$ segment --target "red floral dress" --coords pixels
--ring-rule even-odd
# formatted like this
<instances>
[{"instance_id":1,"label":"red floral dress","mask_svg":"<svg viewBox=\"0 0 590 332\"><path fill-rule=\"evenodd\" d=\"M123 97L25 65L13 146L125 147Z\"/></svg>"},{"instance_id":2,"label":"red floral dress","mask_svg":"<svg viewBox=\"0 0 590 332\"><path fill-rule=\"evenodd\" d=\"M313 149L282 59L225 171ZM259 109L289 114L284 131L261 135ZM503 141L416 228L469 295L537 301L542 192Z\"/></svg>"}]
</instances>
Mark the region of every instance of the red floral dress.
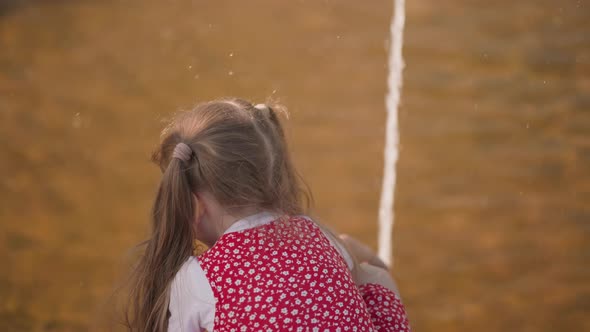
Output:
<instances>
[{"instance_id":1,"label":"red floral dress","mask_svg":"<svg viewBox=\"0 0 590 332\"><path fill-rule=\"evenodd\" d=\"M215 300L214 331L230 331L410 331L404 308L399 298L390 290L379 285L369 284L357 287L352 279L346 263L315 223L303 217L292 217L287 220L279 219L264 225L242 231L224 234L213 247L197 258L210 284Z\"/></svg>"}]
</instances>

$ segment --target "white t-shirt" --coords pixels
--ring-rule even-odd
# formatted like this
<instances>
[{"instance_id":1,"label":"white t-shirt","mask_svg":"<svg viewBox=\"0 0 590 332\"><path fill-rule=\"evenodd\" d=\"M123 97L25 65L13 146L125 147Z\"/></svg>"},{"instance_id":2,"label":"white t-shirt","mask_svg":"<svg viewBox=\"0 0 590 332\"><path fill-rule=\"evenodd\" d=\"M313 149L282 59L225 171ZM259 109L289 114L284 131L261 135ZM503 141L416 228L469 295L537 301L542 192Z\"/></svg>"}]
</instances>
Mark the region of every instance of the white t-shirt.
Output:
<instances>
[{"instance_id":1,"label":"white t-shirt","mask_svg":"<svg viewBox=\"0 0 590 332\"><path fill-rule=\"evenodd\" d=\"M207 330L213 332L215 312L215 299L209 282L204 271L201 267L197 258L191 256L187 260L176 274L171 284L169 310L171 315L169 319L168 332L189 332ZM279 217L277 215L269 212L263 212L242 219L234 223L224 234L246 230L269 223ZM353 262L347 251L338 243L333 240L330 236L326 236L330 241L334 247L341 255L350 269L353 267Z\"/></svg>"}]
</instances>

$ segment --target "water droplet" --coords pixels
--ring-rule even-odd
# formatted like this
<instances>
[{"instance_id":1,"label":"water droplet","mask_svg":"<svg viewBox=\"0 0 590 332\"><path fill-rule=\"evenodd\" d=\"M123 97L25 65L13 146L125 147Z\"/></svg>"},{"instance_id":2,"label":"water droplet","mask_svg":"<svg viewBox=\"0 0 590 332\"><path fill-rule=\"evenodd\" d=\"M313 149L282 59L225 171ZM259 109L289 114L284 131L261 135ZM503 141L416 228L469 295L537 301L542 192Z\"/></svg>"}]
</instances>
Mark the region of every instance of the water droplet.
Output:
<instances>
[{"instance_id":1,"label":"water droplet","mask_svg":"<svg viewBox=\"0 0 590 332\"><path fill-rule=\"evenodd\" d=\"M546 84L547 83L545 79L543 82L543 84Z\"/></svg>"},{"instance_id":2,"label":"water droplet","mask_svg":"<svg viewBox=\"0 0 590 332\"><path fill-rule=\"evenodd\" d=\"M339 39L342 37L339 35L338 34L336 38Z\"/></svg>"},{"instance_id":3,"label":"water droplet","mask_svg":"<svg viewBox=\"0 0 590 332\"><path fill-rule=\"evenodd\" d=\"M229 76L233 76L234 74L234 72L230 70L228 73Z\"/></svg>"},{"instance_id":4,"label":"water droplet","mask_svg":"<svg viewBox=\"0 0 590 332\"><path fill-rule=\"evenodd\" d=\"M199 73L198 75L197 73L195 76L194 74L194 79L199 79L200 77Z\"/></svg>"},{"instance_id":5,"label":"water droplet","mask_svg":"<svg viewBox=\"0 0 590 332\"><path fill-rule=\"evenodd\" d=\"M189 70L192 69L192 65L189 65L188 68Z\"/></svg>"},{"instance_id":6,"label":"water droplet","mask_svg":"<svg viewBox=\"0 0 590 332\"><path fill-rule=\"evenodd\" d=\"M233 57L234 53L233 55L233 52L229 54L229 57Z\"/></svg>"},{"instance_id":7,"label":"water droplet","mask_svg":"<svg viewBox=\"0 0 590 332\"><path fill-rule=\"evenodd\" d=\"M276 94L277 90L278 89L273 89L273 90L271 94Z\"/></svg>"},{"instance_id":8,"label":"water droplet","mask_svg":"<svg viewBox=\"0 0 590 332\"><path fill-rule=\"evenodd\" d=\"M72 127L76 129L79 129L81 127L82 123L81 117L80 116L80 112L77 112L74 116L72 120Z\"/></svg>"}]
</instances>

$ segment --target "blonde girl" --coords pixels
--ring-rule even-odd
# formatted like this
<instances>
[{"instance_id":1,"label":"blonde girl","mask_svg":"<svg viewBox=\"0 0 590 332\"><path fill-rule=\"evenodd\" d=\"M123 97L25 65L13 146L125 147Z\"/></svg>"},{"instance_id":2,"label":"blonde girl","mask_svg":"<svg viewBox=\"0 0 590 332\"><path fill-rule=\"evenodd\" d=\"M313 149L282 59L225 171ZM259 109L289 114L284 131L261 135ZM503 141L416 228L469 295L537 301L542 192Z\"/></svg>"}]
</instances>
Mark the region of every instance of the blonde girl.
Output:
<instances>
[{"instance_id":1,"label":"blonde girl","mask_svg":"<svg viewBox=\"0 0 590 332\"><path fill-rule=\"evenodd\" d=\"M163 173L152 210L152 232L135 270L127 316L127 328L133 331L408 331L409 327L403 306L395 292L395 285L385 270L366 264L357 264L352 256L358 256L361 262L375 260L361 244L345 239L351 246L349 254L344 245L306 216L302 200L307 196L294 170L285 140L285 136L274 107L253 104L241 99L229 98L203 103L190 111L179 114L162 133L161 143L153 158ZM197 255L193 254L195 239L210 247Z\"/></svg>"}]
</instances>

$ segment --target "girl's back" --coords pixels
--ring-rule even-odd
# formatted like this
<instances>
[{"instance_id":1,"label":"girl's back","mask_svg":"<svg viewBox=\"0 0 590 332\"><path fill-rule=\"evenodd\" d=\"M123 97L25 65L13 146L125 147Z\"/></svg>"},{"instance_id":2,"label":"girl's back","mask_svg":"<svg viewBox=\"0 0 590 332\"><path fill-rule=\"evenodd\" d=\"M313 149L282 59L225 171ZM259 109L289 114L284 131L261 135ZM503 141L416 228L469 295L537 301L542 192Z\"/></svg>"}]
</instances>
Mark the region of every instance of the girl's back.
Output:
<instances>
[{"instance_id":1,"label":"girl's back","mask_svg":"<svg viewBox=\"0 0 590 332\"><path fill-rule=\"evenodd\" d=\"M277 331L281 330L300 331L314 330L371 331L372 325L366 308L343 259L313 221L302 217L293 217L287 220L279 219L258 227L224 234L212 248L199 257L199 261L210 283L215 299L215 331Z\"/></svg>"}]
</instances>

